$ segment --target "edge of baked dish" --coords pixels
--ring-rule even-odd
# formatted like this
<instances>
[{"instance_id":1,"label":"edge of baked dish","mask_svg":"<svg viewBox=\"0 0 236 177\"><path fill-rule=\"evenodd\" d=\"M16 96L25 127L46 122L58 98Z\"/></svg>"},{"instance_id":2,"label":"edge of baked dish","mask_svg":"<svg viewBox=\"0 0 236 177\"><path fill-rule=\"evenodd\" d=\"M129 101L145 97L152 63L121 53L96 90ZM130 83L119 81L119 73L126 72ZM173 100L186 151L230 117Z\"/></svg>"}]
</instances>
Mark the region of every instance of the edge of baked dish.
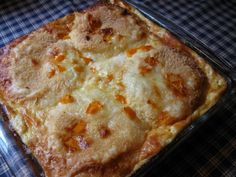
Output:
<instances>
[{"instance_id":1,"label":"edge of baked dish","mask_svg":"<svg viewBox=\"0 0 236 177\"><path fill-rule=\"evenodd\" d=\"M135 164L132 169L124 167L119 173L115 171L114 167L118 168L115 163L120 163L116 158L114 163L106 164L110 169L106 172L101 172L96 176L107 174L112 174L114 171L114 176L131 175L153 156L156 154L168 144L173 141L177 134L193 121L201 116L213 106L220 98L227 87L227 81L204 60L191 49L187 47L176 39L166 30L158 26L139 13L139 11L125 3L117 0L113 1L111 0L110 3L125 9L122 13L125 15L132 15L135 19L140 18L140 27L147 26L149 34L157 38L165 45L176 50L183 55L192 58L199 68L196 72L200 75L203 71L204 83L200 82L200 87L203 86L204 92L204 99L198 100L193 105L193 112L189 115L187 117L181 118L177 121L167 118L165 113L162 114L161 122L158 122L164 127L159 127L157 131L149 132L143 145L140 159ZM9 79L8 71L7 69L11 64L8 57L10 50L22 43L28 38L33 38L32 34L21 38L11 43L4 49L5 53L0 58L0 65L2 70L0 74L1 91L0 96L1 100L7 107L9 117L14 117L16 113L12 110L14 103L8 101L8 99L14 99L13 95L8 96L6 91L9 85L11 85L11 79ZM73 15L68 15L68 16L50 23L33 33L42 33L55 34L55 38L50 38L50 41L56 41L61 39L66 40L71 37L75 37L77 33L67 34L75 24L70 24L74 19ZM71 176L82 175L88 175L83 172L89 171L91 175L103 168L95 163L91 162L80 168L81 172L77 169L71 172ZM43 156L39 155L45 150L39 149L33 144L28 144L32 150L41 163L45 160ZM28 117L28 113L24 112L25 116L26 126L38 127L40 123ZM102 3L89 8L81 13L93 12L97 8L105 6L113 8L112 6L105 3ZM133 51L142 50L146 51L150 50L150 46L145 45L145 47L137 49L133 47L126 53L132 57L136 53ZM141 68L140 74L144 75L152 69L152 64L157 65L153 60L148 60L149 68ZM133 110L129 107L126 106L124 109L127 115L136 121L137 117ZM90 50L90 44L82 43L84 44L72 43L81 49ZM102 30L105 34L105 41L109 39L112 30ZM175 88L171 88L176 92L178 96L185 95L185 91L179 91ZM68 95L61 101L70 103L73 99ZM48 161L44 163L43 167L49 177L50 173L47 168ZM92 19L93 23L92 27L95 28L100 25L98 21ZM90 62L88 57L81 57L81 54L77 54L83 59L86 65ZM122 158L128 160L127 156L127 152L125 152L118 155ZM102 134L105 139L109 131L108 131L103 127ZM97 110L87 106L87 112L92 113ZM169 135L163 132L166 127L173 132ZM117 96L118 100L123 103L125 102L123 96ZM49 77L54 77L55 71L49 72ZM123 161L120 166L130 166ZM97 102L93 102L100 109L101 105ZM57 164L57 159L51 159L50 161ZM37 64L38 61L32 60L32 65ZM70 140L67 145L69 146L74 145ZM92 46L92 50L96 50L97 45ZM145 37L145 34L139 34L140 38ZM149 101L149 104L155 107L156 105ZM67 25L66 30L60 26ZM62 67L58 67L59 71L64 70ZM162 137L164 142L158 142ZM85 36L86 40L90 39L91 35L90 37ZM96 39L91 38L91 40L95 40L94 43L97 43ZM72 151L78 147L72 147ZM61 58L56 58L59 60L65 60ZM49 44L45 43L45 44L44 48ZM174 78L174 82L179 83ZM122 88L122 84L117 84ZM107 50L106 47L101 50ZM81 69L77 68L79 73ZM159 137L156 138L156 133ZM60 176L60 171L57 175ZM112 77L106 79L110 80ZM48 42L47 38L44 39ZM110 49L108 45L108 51ZM167 138L164 136L170 136ZM91 16L87 18L92 18ZM190 65L195 65L191 63ZM180 82L180 87L182 87ZM22 101L20 97L20 102Z\"/></svg>"}]
</instances>

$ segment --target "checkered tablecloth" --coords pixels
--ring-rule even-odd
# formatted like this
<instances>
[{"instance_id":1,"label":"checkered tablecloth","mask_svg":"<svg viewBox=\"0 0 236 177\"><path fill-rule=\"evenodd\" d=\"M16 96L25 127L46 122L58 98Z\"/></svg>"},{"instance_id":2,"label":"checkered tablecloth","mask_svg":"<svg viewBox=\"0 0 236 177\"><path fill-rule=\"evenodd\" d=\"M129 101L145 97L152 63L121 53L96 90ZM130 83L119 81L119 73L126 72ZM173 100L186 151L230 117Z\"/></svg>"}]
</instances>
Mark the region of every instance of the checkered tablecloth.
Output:
<instances>
[{"instance_id":1,"label":"checkered tablecloth","mask_svg":"<svg viewBox=\"0 0 236 177\"><path fill-rule=\"evenodd\" d=\"M156 176L161 177L205 177L209 176L216 177L220 176L229 177L236 177L236 96L232 94L231 100L225 104L220 113L212 117L206 124L183 143L163 161L163 163L155 168L148 176L152 177ZM156 12L161 14L183 28L192 35L208 46L214 52L230 64L232 73L236 70L236 0L176 0L142 0L144 1L132 0L138 3L145 4ZM0 0L0 47L14 39L32 31L43 24L58 18L70 12L82 9L96 1L90 0L70 0L66 1L62 0L56 0L52 1L44 0ZM13 142L6 140L8 135L0 131L0 143L7 143L7 149L0 149L10 154L9 158L2 156L0 151L0 177L10 177L12 176L27 177L31 176L31 172L25 167L26 160L18 152L17 145Z\"/></svg>"}]
</instances>

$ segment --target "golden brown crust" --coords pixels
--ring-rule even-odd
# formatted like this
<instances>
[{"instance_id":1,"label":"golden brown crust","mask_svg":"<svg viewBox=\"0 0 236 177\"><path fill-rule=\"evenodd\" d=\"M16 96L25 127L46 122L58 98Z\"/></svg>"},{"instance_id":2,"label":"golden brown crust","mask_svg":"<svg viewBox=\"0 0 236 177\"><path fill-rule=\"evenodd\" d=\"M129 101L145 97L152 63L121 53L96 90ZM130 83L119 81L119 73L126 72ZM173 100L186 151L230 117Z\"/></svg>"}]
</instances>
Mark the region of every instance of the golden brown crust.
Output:
<instances>
[{"instance_id":1,"label":"golden brown crust","mask_svg":"<svg viewBox=\"0 0 236 177\"><path fill-rule=\"evenodd\" d=\"M11 80L8 73L8 67L9 67L11 63L10 59L8 59L9 51L25 39L27 38L27 36L23 36L23 37L17 39L4 47L0 49L0 68L1 72L0 73L0 84L1 92L2 92L7 89L10 85L11 84Z\"/></svg>"},{"instance_id":2,"label":"golden brown crust","mask_svg":"<svg viewBox=\"0 0 236 177\"><path fill-rule=\"evenodd\" d=\"M75 22L72 33L70 35L72 39L73 44L77 49L81 50L97 52L104 52L108 50L114 50L114 53L117 49L119 51L127 47L129 43L133 43L142 40L143 36L145 35L147 30L144 24L137 18L131 14L124 13L124 9L120 8L121 7L115 5L105 4L100 3L100 4L94 6L84 11L83 14L77 16ZM119 40L119 46L112 40Z\"/></svg>"},{"instance_id":3,"label":"golden brown crust","mask_svg":"<svg viewBox=\"0 0 236 177\"><path fill-rule=\"evenodd\" d=\"M171 49L167 49L167 51L162 52L158 54L158 58L160 58L162 64L163 62L163 67L165 70L166 74L167 82L171 82L168 85L174 82L178 82L177 83L182 81L182 88L178 90L178 88L172 88L172 89L178 97L179 96L188 96L186 101L187 101L190 106L191 113L197 106L198 106L202 97L201 95L204 94L203 90L205 90L206 82L205 74L203 72L197 65L193 58L182 54L180 52L176 52ZM193 84L189 84L186 82L193 82ZM189 78L194 79L190 81L189 80Z\"/></svg>"},{"instance_id":4,"label":"golden brown crust","mask_svg":"<svg viewBox=\"0 0 236 177\"><path fill-rule=\"evenodd\" d=\"M129 175L146 160L157 153L167 144L193 119L200 116L213 105L226 87L224 79L218 74L202 59L163 29L153 24L142 16L134 9L120 1L111 1L111 4L101 3L81 12L77 12L48 24L28 35L11 43L3 49L0 55L0 99L8 108L10 122L25 144L27 144L42 166L47 176L77 176L81 177L100 176L118 177Z\"/></svg>"}]
</instances>

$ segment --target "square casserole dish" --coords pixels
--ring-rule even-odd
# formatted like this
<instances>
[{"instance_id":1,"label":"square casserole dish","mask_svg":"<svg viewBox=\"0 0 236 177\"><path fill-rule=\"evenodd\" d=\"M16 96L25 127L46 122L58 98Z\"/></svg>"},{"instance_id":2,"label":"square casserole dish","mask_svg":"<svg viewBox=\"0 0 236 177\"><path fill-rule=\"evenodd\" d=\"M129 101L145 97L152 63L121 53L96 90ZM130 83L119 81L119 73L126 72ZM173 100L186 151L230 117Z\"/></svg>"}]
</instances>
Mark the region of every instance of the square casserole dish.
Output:
<instances>
[{"instance_id":1,"label":"square casserole dish","mask_svg":"<svg viewBox=\"0 0 236 177\"><path fill-rule=\"evenodd\" d=\"M100 3L82 12L76 12L50 23L31 33L11 43L2 49L0 65L1 69L0 76L1 90L0 97L4 108L2 114L5 121L1 121L1 139L0 148L6 161L12 155L8 145L15 140L19 148L23 150L19 153L27 159L31 175L65 176L144 176L155 165L161 162L165 157L202 124L212 116L229 97L232 89L232 81L228 74L230 66L209 51L206 47L160 15L157 15L147 8L138 4L116 0L112 0ZM17 165L11 169L16 176Z\"/></svg>"}]
</instances>

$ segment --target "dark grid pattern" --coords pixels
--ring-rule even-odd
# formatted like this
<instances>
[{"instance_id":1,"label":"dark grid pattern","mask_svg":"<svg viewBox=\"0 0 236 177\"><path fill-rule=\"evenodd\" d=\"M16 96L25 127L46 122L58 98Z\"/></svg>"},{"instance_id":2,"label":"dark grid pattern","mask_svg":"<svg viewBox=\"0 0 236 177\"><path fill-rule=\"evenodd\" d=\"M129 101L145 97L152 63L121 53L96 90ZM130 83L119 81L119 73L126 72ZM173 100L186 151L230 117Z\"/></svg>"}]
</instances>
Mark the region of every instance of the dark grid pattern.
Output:
<instances>
[{"instance_id":1,"label":"dark grid pattern","mask_svg":"<svg viewBox=\"0 0 236 177\"><path fill-rule=\"evenodd\" d=\"M215 51L222 57L232 62L236 65L236 60L232 61L231 59L236 58L236 34L235 30L236 22L236 1L232 0L225 1L219 0L200 0L196 1L184 0L179 0L175 1L169 0L159 0L155 3L149 0L143 2L150 7L164 15L164 16L177 24L182 27L187 31L191 32L192 35L199 39L205 44L211 48L211 50Z\"/></svg>"},{"instance_id":2,"label":"dark grid pattern","mask_svg":"<svg viewBox=\"0 0 236 177\"><path fill-rule=\"evenodd\" d=\"M171 177L188 177L192 176L197 177L217 176L236 177L236 103L236 96L232 94L232 100L224 105L220 113L216 115L208 122L188 140L186 141L167 158L163 162L161 165L156 167L148 176ZM155 11L161 14L183 28L195 37L199 39L218 55L231 63L232 68L236 68L236 1L232 0L200 0L196 1L192 0L178 0L174 1L170 0L147 0L141 1L135 0L133 1L147 5ZM82 0L74 0L66 1L60 0L52 1L42 0L38 1L34 0L26 0L22 1L12 0L5 1L1 1L0 8L0 47L12 40L35 29L49 21L53 20L75 10L84 8L95 1L92 0L88 1ZM9 165L13 168L17 162L21 168L16 170L16 176L30 176L30 173L25 169L20 155L14 153L8 161ZM14 176L0 154L0 176L8 177ZM10 145L11 151L17 148L14 144ZM0 133L0 139L2 139L1 131Z\"/></svg>"}]
</instances>

